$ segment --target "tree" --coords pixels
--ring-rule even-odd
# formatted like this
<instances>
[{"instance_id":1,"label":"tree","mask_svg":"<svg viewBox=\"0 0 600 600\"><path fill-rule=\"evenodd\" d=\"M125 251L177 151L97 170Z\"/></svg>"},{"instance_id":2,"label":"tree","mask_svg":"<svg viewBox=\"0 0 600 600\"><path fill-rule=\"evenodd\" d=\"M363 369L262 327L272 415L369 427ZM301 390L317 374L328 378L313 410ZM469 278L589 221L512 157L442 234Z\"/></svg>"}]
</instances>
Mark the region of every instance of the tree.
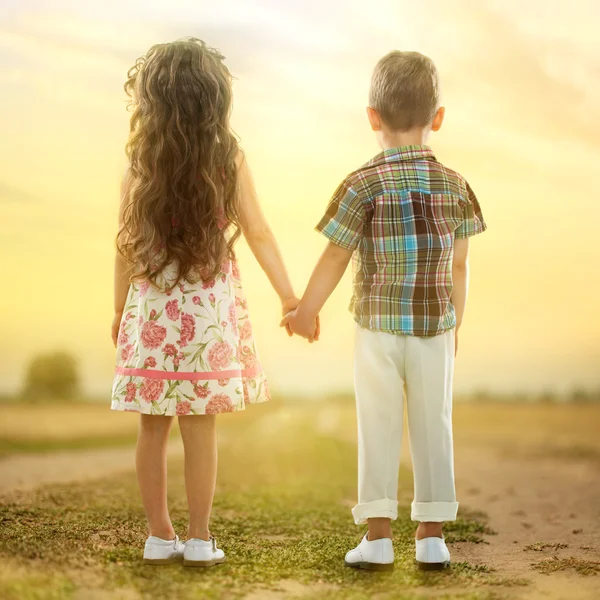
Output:
<instances>
[{"instance_id":1,"label":"tree","mask_svg":"<svg viewBox=\"0 0 600 600\"><path fill-rule=\"evenodd\" d=\"M556 404L558 400L557 396L551 389L545 389L540 395L538 399L541 403L548 404Z\"/></svg>"},{"instance_id":2,"label":"tree","mask_svg":"<svg viewBox=\"0 0 600 600\"><path fill-rule=\"evenodd\" d=\"M575 387L570 394L570 401L574 403L588 403L593 401L593 394L584 388L582 387Z\"/></svg>"},{"instance_id":3,"label":"tree","mask_svg":"<svg viewBox=\"0 0 600 600\"><path fill-rule=\"evenodd\" d=\"M71 400L79 393L79 377L77 361L71 354L59 351L35 356L30 363L26 375L23 393L23 399L30 401L38 401L42 399Z\"/></svg>"}]
</instances>

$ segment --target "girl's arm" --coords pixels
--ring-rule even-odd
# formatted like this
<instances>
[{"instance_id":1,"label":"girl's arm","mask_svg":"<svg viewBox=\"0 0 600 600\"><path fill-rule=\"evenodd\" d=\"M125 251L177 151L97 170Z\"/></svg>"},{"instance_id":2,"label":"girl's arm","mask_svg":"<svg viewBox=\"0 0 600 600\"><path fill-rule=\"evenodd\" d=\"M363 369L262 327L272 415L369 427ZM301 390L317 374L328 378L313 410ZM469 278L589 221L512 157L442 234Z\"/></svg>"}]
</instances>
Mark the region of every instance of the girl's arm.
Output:
<instances>
[{"instance_id":1,"label":"girl's arm","mask_svg":"<svg viewBox=\"0 0 600 600\"><path fill-rule=\"evenodd\" d=\"M123 312L130 284L129 280L128 269L126 262L120 254L116 252L114 271L114 316L111 331L113 345L117 346L118 333ZM123 179L121 187L121 198L119 210L119 232L123 226L123 215L126 198L126 190L128 174L127 172Z\"/></svg>"},{"instance_id":2,"label":"girl's arm","mask_svg":"<svg viewBox=\"0 0 600 600\"><path fill-rule=\"evenodd\" d=\"M242 231L251 250L270 282L281 301L283 314L295 309L299 302L295 294L279 249L276 241L259 203L250 169L244 155L240 152L236 161L238 173L238 184L240 207L240 223Z\"/></svg>"}]
</instances>

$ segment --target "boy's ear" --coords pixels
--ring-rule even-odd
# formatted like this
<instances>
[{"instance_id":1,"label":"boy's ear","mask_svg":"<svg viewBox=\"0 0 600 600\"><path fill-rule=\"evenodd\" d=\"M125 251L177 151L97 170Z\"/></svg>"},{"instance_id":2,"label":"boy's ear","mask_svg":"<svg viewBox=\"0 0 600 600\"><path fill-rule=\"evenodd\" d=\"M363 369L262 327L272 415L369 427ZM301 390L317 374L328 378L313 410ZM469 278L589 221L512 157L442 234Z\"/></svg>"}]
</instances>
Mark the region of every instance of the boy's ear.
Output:
<instances>
[{"instance_id":1,"label":"boy's ear","mask_svg":"<svg viewBox=\"0 0 600 600\"><path fill-rule=\"evenodd\" d=\"M382 128L381 123L381 119L377 111L371 107L367 106L366 110L369 122L372 130L375 131L380 131Z\"/></svg>"},{"instance_id":2,"label":"boy's ear","mask_svg":"<svg viewBox=\"0 0 600 600\"><path fill-rule=\"evenodd\" d=\"M436 113L436 114L432 122L431 128L434 132L438 131L441 127L444 119L445 113L445 109L444 107L440 107Z\"/></svg>"}]
</instances>

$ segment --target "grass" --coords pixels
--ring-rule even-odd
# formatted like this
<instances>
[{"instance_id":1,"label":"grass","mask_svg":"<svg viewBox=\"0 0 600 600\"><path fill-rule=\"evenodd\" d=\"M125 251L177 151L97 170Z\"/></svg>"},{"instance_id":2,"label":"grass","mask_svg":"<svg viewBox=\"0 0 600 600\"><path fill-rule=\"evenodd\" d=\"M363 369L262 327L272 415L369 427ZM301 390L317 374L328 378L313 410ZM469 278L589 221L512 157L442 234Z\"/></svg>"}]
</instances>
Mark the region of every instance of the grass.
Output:
<instances>
[{"instance_id":1,"label":"grass","mask_svg":"<svg viewBox=\"0 0 600 600\"><path fill-rule=\"evenodd\" d=\"M423 573L414 568L413 530L408 508L412 486L410 472L401 472L401 513L395 525L396 570L391 575L359 572L343 567L343 555L358 542L362 531L353 525L349 511L355 498L356 446L336 434L333 426L322 432L311 410L272 407L255 407L244 414L221 417L220 471L212 528L228 558L228 563L209 570L186 569L178 565L163 567L142 566L140 558L146 530L133 472L89 483L48 486L33 492L16 492L0 501L0 597L6 600L92 598L179 598L247 598L255 600L301 597L336 600L441 598L448 600L493 600L504 597L502 587L519 583L499 578L484 565L455 564L443 573ZM448 541L483 542L482 535L491 533L484 514L462 511L457 521L446 528ZM170 502L175 528L183 536L186 525L186 505L181 461L170 463Z\"/></svg>"},{"instance_id":2,"label":"grass","mask_svg":"<svg viewBox=\"0 0 600 600\"><path fill-rule=\"evenodd\" d=\"M600 562L581 559L574 557L561 558L557 556L553 556L549 558L536 563L532 563L531 567L541 573L546 574L550 574L559 571L573 570L578 573L585 576L600 574Z\"/></svg>"},{"instance_id":3,"label":"grass","mask_svg":"<svg viewBox=\"0 0 600 600\"><path fill-rule=\"evenodd\" d=\"M540 552L546 549L558 550L567 548L569 544L561 543L549 543L535 542L537 543L527 545L522 549L525 551L535 551Z\"/></svg>"},{"instance_id":4,"label":"grass","mask_svg":"<svg viewBox=\"0 0 600 600\"><path fill-rule=\"evenodd\" d=\"M469 542L477 544L482 543L488 543L481 535L494 535L497 533L487 526L487 515L480 511L472 511L462 508L456 521L452 522L446 523L444 527L444 534L445 538L448 543L464 542Z\"/></svg>"}]
</instances>

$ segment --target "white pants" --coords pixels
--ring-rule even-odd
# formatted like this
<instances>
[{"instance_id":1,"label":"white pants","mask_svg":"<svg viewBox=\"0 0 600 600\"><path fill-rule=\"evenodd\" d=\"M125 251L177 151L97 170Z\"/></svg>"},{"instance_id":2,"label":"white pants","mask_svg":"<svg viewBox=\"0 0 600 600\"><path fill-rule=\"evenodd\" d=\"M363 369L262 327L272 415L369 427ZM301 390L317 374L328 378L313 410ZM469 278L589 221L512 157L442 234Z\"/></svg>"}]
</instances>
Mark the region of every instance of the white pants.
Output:
<instances>
[{"instance_id":1,"label":"white pants","mask_svg":"<svg viewBox=\"0 0 600 600\"><path fill-rule=\"evenodd\" d=\"M373 331L357 327L355 353L355 389L358 419L358 503L352 511L356 524L361 524L374 517L397 518L397 493L403 422L404 388L406 392L410 444L414 477L414 500L411 507L411 518L415 521L437 522L455 520L458 507L456 500L454 480L452 428L452 385L454 362L454 330L432 337L405 336Z\"/></svg>"}]
</instances>

